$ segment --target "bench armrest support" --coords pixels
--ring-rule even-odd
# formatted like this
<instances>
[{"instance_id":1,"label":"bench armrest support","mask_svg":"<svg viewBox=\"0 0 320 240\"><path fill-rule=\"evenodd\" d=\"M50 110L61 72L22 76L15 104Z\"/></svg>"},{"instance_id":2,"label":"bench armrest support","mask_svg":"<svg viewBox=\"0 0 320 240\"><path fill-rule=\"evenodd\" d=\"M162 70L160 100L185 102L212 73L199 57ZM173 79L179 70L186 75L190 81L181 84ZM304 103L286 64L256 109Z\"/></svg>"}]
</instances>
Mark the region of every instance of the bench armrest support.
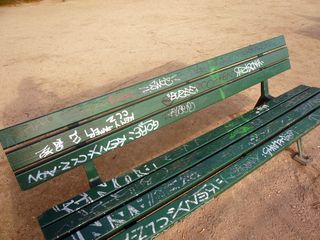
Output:
<instances>
[{"instance_id":1,"label":"bench armrest support","mask_svg":"<svg viewBox=\"0 0 320 240\"><path fill-rule=\"evenodd\" d=\"M255 107L261 106L262 105L274 98L274 97L269 94L268 79L266 80L261 82L261 95L256 104Z\"/></svg>"},{"instance_id":2,"label":"bench armrest support","mask_svg":"<svg viewBox=\"0 0 320 240\"><path fill-rule=\"evenodd\" d=\"M89 161L85 163L84 166L89 183L90 187L92 188L102 183L101 179L100 178L97 170L93 162L94 161Z\"/></svg>"}]
</instances>

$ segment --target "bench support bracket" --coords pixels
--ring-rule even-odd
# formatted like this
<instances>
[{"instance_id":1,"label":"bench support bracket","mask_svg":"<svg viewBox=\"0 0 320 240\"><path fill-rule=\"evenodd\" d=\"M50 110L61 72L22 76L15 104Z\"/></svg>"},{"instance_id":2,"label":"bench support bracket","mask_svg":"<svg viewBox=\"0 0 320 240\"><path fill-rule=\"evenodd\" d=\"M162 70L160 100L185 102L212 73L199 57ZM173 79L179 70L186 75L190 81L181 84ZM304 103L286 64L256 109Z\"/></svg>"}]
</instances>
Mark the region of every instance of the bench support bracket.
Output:
<instances>
[{"instance_id":1,"label":"bench support bracket","mask_svg":"<svg viewBox=\"0 0 320 240\"><path fill-rule=\"evenodd\" d=\"M268 79L262 82L261 83L261 95L257 102L255 106L256 107L260 106L266 103L275 97L272 97L269 93L268 83Z\"/></svg>"},{"instance_id":2,"label":"bench support bracket","mask_svg":"<svg viewBox=\"0 0 320 240\"><path fill-rule=\"evenodd\" d=\"M101 179L100 178L96 168L93 162L94 161L89 161L85 163L84 166L86 172L90 187L92 188L102 183Z\"/></svg>"},{"instance_id":3,"label":"bench support bracket","mask_svg":"<svg viewBox=\"0 0 320 240\"><path fill-rule=\"evenodd\" d=\"M293 155L293 159L303 165L307 165L308 164L313 161L312 160L311 157L308 156L304 154L303 149L302 139L300 137L297 141L297 146L298 152Z\"/></svg>"}]
</instances>

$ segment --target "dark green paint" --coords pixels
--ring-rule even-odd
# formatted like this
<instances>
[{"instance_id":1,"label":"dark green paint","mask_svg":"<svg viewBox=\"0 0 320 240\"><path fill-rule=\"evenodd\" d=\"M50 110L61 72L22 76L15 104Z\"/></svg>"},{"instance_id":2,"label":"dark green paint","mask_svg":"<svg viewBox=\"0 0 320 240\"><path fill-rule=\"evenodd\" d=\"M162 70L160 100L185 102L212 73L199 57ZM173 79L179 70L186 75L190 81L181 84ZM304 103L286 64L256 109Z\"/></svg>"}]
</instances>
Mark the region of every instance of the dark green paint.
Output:
<instances>
[{"instance_id":1,"label":"dark green paint","mask_svg":"<svg viewBox=\"0 0 320 240\"><path fill-rule=\"evenodd\" d=\"M20 185L23 190L33 187L63 173L60 166L64 166L63 162L70 162L71 159L75 159L80 155L87 155L89 151L93 149L95 145L100 146L104 146L114 139L125 136L139 126L139 122L115 133L89 144L55 159L40 166L27 171L21 174L17 175L17 179ZM284 61L246 77L227 85L223 86L222 89L226 97L229 97L262 81L289 69L290 65L288 60ZM197 107L194 112L205 108L223 99L216 92L220 90L214 90L192 100ZM184 117L191 114L190 113L172 118L167 118L168 114L170 114L170 109L155 115L145 120L151 119L154 121L159 121L159 129ZM54 174L43 177L36 182L35 181L28 183L28 179L30 179L29 174L37 177L38 171L43 172L51 171L55 168ZM79 166L85 162L82 162L75 166L70 166L69 170L72 168ZM98 156L93 156L91 160ZM124 143L132 142L129 140ZM102 152L103 155L105 152Z\"/></svg>"}]
</instances>

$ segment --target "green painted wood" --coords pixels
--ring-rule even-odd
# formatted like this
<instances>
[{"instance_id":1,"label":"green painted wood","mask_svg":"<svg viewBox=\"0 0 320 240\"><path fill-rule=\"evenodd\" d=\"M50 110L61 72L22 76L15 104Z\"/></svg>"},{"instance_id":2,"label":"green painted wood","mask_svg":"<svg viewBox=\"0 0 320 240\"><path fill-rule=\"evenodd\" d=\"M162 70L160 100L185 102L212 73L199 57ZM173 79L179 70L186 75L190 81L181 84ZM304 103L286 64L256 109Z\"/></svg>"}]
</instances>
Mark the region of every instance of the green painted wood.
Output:
<instances>
[{"instance_id":1,"label":"green painted wood","mask_svg":"<svg viewBox=\"0 0 320 240\"><path fill-rule=\"evenodd\" d=\"M184 115L172 115L172 109L170 109L148 118L144 121L130 126L113 134L111 134L95 142L89 144L55 159L40 166L29 170L16 176L20 185L23 190L33 187L52 178L61 174L70 169L81 165L87 161L96 158L109 151L122 146L127 143L137 139L171 123L175 122L180 119L192 113L189 112ZM280 73L290 68L290 64L288 60L286 60L258 72L233 83L198 97L192 99L194 106L194 112L198 111L230 96L231 96L264 80Z\"/></svg>"},{"instance_id":2,"label":"green painted wood","mask_svg":"<svg viewBox=\"0 0 320 240\"><path fill-rule=\"evenodd\" d=\"M284 59L288 58L288 51L286 47L270 54L263 56L259 58L242 63L231 68L193 82L135 104L82 125L38 142L20 149L9 154L7 156L12 168L15 171L28 165L67 149L102 136L112 132L120 127L124 127L155 112L167 109L171 106L176 105L186 100L204 93L205 92L229 83L237 78L238 74L235 70L239 68L245 68L246 65L256 63L247 74L251 74L255 71L269 66ZM238 77L246 76L244 74Z\"/></svg>"},{"instance_id":3,"label":"green painted wood","mask_svg":"<svg viewBox=\"0 0 320 240\"><path fill-rule=\"evenodd\" d=\"M84 166L88 181L89 181L90 187L97 185L99 185L95 183L101 183L101 181L98 172L94 163L92 162L94 161L87 161L84 165Z\"/></svg>"},{"instance_id":4,"label":"green painted wood","mask_svg":"<svg viewBox=\"0 0 320 240\"><path fill-rule=\"evenodd\" d=\"M317 96L307 101L290 112L285 114L268 124L243 138L236 143L226 148L186 171L144 194L129 202L125 205L106 215L101 218L97 217L88 223L93 223L86 226L80 230L81 235L86 239L92 239L92 232L97 233L104 237L108 237L132 222L137 220L176 197L207 178L230 164L234 161L266 141L275 136L280 140L270 147L263 150L263 154L267 156L272 154L277 147L283 143L286 139L291 138L293 133L290 135L283 135L282 133L286 128L302 119L309 114L315 111L319 122L320 116L320 93ZM43 231L47 239L52 239L59 236L61 232L68 234L67 230L71 225L75 225L74 221L79 221L76 219L63 223L60 230L50 226ZM82 218L87 216L90 212L86 211L82 211ZM98 233L96 226L98 221L99 229ZM233 138L232 134L229 134L230 139ZM117 194L115 198L120 197Z\"/></svg>"},{"instance_id":5,"label":"green painted wood","mask_svg":"<svg viewBox=\"0 0 320 240\"><path fill-rule=\"evenodd\" d=\"M187 187L193 187L185 183L190 179L197 181L201 181L208 173L212 174L212 171L218 171L229 163L253 148L266 138L271 137L315 109L320 107L320 93L307 100L305 98L301 98L296 101L289 101L271 111L231 132L223 137L182 158L128 186L113 194L93 203L77 212L70 215L61 220L50 225L43 229L44 234L47 239L53 239L57 236L62 236L86 223L94 221L130 200L136 201L141 205L147 206L150 201L140 201L140 197L143 198L143 193L150 190L153 194L153 200L149 207L154 208L157 204L163 204L180 192L186 190ZM176 177L179 173L193 167L198 164L195 168L205 168L198 171L206 174L198 174L193 176L193 178L189 176L181 178L184 173ZM124 209L130 210L133 205L134 209L136 205L132 202L116 211L122 216L120 212ZM279 116L295 106L294 110L279 117ZM159 198L157 203L156 199L159 191L163 192ZM209 167L213 162L219 164L214 167ZM133 216L129 214L123 218L130 217L131 222ZM157 186L164 182L165 187ZM138 196L138 200L132 200ZM109 231L115 231L114 227ZM297 104L304 102L301 106ZM270 123L275 117L277 119ZM228 154L232 150L232 155ZM137 212L134 217L138 216ZM265 124L267 126L262 128Z\"/></svg>"},{"instance_id":6,"label":"green painted wood","mask_svg":"<svg viewBox=\"0 0 320 240\"><path fill-rule=\"evenodd\" d=\"M43 213L39 218L39 224L43 227L68 215L109 194L124 187L161 168L178 159L223 136L233 130L252 120L266 112L295 97L296 96L301 96L305 99L305 94L314 90L314 89L301 85L293 89L270 101L268 104L261 108L255 109L239 117L234 119L223 125L177 148L146 163L133 169L133 170L117 177L83 193L61 204L59 204Z\"/></svg>"},{"instance_id":7,"label":"green painted wood","mask_svg":"<svg viewBox=\"0 0 320 240\"><path fill-rule=\"evenodd\" d=\"M142 239L146 240L151 239L187 216L229 188L282 151L314 128L320 124L320 110L319 110L309 115L291 127L254 150L234 164L225 169L221 172L209 178L195 188L159 210L148 216L125 231L114 237L111 239L118 240L133 240ZM265 155L264 151L274 145L277 146L276 150ZM72 239L75 240L80 240L81 234L80 232L73 234ZM100 226L97 221L94 230L98 235L100 232ZM91 236L86 240L95 239L102 239L100 238Z\"/></svg>"},{"instance_id":8,"label":"green painted wood","mask_svg":"<svg viewBox=\"0 0 320 240\"><path fill-rule=\"evenodd\" d=\"M10 127L0 130L0 142L5 149L33 138L67 126L71 126L80 121L96 115L103 113L120 106L133 102L137 100L157 93L165 89L175 86L192 79L218 70L225 67L274 49L281 47L285 45L285 41L283 36L279 36L229 53L208 60L158 77L142 82L136 84L107 94L60 110L29 121Z\"/></svg>"}]
</instances>

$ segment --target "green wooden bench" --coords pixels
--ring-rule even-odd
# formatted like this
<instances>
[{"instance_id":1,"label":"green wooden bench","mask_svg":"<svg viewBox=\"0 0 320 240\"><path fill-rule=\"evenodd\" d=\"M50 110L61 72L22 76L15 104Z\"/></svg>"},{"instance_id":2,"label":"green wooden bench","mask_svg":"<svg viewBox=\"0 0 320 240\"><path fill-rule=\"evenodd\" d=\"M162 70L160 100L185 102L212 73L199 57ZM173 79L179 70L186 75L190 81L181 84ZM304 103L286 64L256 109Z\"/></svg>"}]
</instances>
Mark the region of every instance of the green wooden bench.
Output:
<instances>
[{"instance_id":1,"label":"green wooden bench","mask_svg":"<svg viewBox=\"0 0 320 240\"><path fill-rule=\"evenodd\" d=\"M107 94L96 98L5 129L0 131L0 140L22 191L36 186L79 166L84 166L91 188L86 192L53 207L42 214L39 218L39 222L46 239L68 239L79 240L111 238L116 239L145 239L152 238L219 194L296 141L298 145L298 151L295 157L300 163L307 164L311 160L303 153L301 137L320 123L320 89L301 85L275 98L270 96L268 90L268 79L290 68L288 53L283 36L279 36L143 82ZM101 181L92 160L108 152L175 122L257 84L261 84L261 95L254 109L199 137L173 150L106 182Z\"/></svg>"}]
</instances>

